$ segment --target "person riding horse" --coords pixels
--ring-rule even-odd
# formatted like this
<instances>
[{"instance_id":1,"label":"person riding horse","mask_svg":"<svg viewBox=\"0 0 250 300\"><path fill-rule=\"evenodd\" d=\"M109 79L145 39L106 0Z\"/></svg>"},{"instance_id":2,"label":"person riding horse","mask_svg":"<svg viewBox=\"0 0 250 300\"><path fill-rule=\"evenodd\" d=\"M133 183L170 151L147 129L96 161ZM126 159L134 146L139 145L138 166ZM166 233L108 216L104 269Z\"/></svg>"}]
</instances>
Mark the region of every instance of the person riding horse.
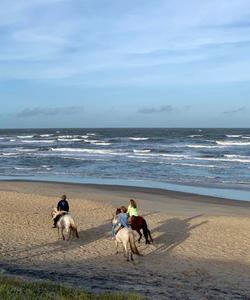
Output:
<instances>
[{"instance_id":1,"label":"person riding horse","mask_svg":"<svg viewBox=\"0 0 250 300\"><path fill-rule=\"evenodd\" d=\"M121 207L116 210L117 219L115 224L112 225L112 239L115 239L115 236L120 229L123 228L127 228L129 227L128 220L128 216L126 212L128 210L124 207ZM117 226L118 224L118 228L116 228Z\"/></svg>"},{"instance_id":2,"label":"person riding horse","mask_svg":"<svg viewBox=\"0 0 250 300\"><path fill-rule=\"evenodd\" d=\"M56 228L56 225L58 221L59 220L61 215L64 215L68 213L69 211L69 205L67 200L67 196L66 195L62 195L61 200L58 202L57 207L57 211L59 212L57 216L54 219L54 224L53 228Z\"/></svg>"}]
</instances>

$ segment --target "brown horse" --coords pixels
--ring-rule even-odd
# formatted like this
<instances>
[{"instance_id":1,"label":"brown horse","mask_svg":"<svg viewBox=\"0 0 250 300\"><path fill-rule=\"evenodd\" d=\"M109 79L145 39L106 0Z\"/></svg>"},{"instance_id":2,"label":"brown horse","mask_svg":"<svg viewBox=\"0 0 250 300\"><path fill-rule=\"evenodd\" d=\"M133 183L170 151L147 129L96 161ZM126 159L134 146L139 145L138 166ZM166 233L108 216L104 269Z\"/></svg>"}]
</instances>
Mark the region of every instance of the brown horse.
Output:
<instances>
[{"instance_id":1,"label":"brown horse","mask_svg":"<svg viewBox=\"0 0 250 300\"><path fill-rule=\"evenodd\" d=\"M139 244L142 237L141 229L142 229L145 240L145 243L148 244L153 243L153 241L150 230L148 228L146 220L141 216L133 216L129 217L129 224L133 230L137 231L137 232L139 235L138 243L139 241ZM117 208L116 211L116 215L120 213L122 211L126 212L127 211L126 207L122 206L121 208Z\"/></svg>"},{"instance_id":2,"label":"brown horse","mask_svg":"<svg viewBox=\"0 0 250 300\"><path fill-rule=\"evenodd\" d=\"M141 216L133 216L129 218L129 224L133 230L137 231L137 232L139 235L139 237L138 241L139 243L142 237L141 229L142 229L146 244L149 244L153 242L153 241L150 230L148 228L146 220Z\"/></svg>"}]
</instances>

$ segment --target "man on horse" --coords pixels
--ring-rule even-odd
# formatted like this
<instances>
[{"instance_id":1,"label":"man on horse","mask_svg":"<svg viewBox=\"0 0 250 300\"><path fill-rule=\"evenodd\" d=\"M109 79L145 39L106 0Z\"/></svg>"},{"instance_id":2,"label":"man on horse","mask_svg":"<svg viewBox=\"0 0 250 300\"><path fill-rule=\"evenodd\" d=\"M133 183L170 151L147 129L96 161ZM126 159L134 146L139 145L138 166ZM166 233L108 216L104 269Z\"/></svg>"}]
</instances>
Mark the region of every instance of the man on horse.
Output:
<instances>
[{"instance_id":1,"label":"man on horse","mask_svg":"<svg viewBox=\"0 0 250 300\"><path fill-rule=\"evenodd\" d=\"M54 226L52 227L56 228L56 225L58 221L59 220L61 215L67 214L69 211L69 206L66 195L62 195L61 200L58 202L57 207L57 211L59 212L58 214L54 219Z\"/></svg>"}]
</instances>

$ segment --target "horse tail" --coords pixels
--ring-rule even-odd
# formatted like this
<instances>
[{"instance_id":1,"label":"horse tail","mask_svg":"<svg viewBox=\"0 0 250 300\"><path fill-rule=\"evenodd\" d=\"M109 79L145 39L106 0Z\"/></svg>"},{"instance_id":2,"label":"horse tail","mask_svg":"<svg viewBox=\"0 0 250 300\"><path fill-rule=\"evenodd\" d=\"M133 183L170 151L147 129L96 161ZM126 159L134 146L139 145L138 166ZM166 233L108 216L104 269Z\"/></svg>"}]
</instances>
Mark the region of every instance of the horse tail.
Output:
<instances>
[{"instance_id":1,"label":"horse tail","mask_svg":"<svg viewBox=\"0 0 250 300\"><path fill-rule=\"evenodd\" d=\"M136 246L133 233L131 230L129 233L129 240L130 246L132 253L133 253L139 256L142 256L142 254L140 254Z\"/></svg>"}]
</instances>

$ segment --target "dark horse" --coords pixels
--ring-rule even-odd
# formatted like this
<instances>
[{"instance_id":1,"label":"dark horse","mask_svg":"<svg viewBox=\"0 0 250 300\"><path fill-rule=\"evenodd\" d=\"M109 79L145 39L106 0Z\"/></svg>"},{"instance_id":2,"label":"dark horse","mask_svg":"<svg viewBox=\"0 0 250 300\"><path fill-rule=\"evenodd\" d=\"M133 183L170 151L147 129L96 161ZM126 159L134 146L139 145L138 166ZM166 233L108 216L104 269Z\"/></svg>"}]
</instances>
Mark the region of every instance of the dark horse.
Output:
<instances>
[{"instance_id":1,"label":"dark horse","mask_svg":"<svg viewBox=\"0 0 250 300\"><path fill-rule=\"evenodd\" d=\"M133 217L129 217L129 224L133 230L137 231L137 232L139 235L138 243L139 241L139 244L142 237L141 229L142 229L146 244L149 244L153 242L153 241L150 230L148 228L146 220L141 216L131 216ZM116 213L116 215L120 213L121 212L121 208L117 208ZM124 212L125 210L126 212L126 207L122 207Z\"/></svg>"},{"instance_id":2,"label":"dark horse","mask_svg":"<svg viewBox=\"0 0 250 300\"><path fill-rule=\"evenodd\" d=\"M142 237L141 228L143 232L143 233L146 243L147 244L151 244L149 243L153 242L153 241L150 230L148 228L146 220L141 216L133 216L129 218L129 224L133 230L137 231L138 235L139 233L139 237L138 241L139 243Z\"/></svg>"}]
</instances>

